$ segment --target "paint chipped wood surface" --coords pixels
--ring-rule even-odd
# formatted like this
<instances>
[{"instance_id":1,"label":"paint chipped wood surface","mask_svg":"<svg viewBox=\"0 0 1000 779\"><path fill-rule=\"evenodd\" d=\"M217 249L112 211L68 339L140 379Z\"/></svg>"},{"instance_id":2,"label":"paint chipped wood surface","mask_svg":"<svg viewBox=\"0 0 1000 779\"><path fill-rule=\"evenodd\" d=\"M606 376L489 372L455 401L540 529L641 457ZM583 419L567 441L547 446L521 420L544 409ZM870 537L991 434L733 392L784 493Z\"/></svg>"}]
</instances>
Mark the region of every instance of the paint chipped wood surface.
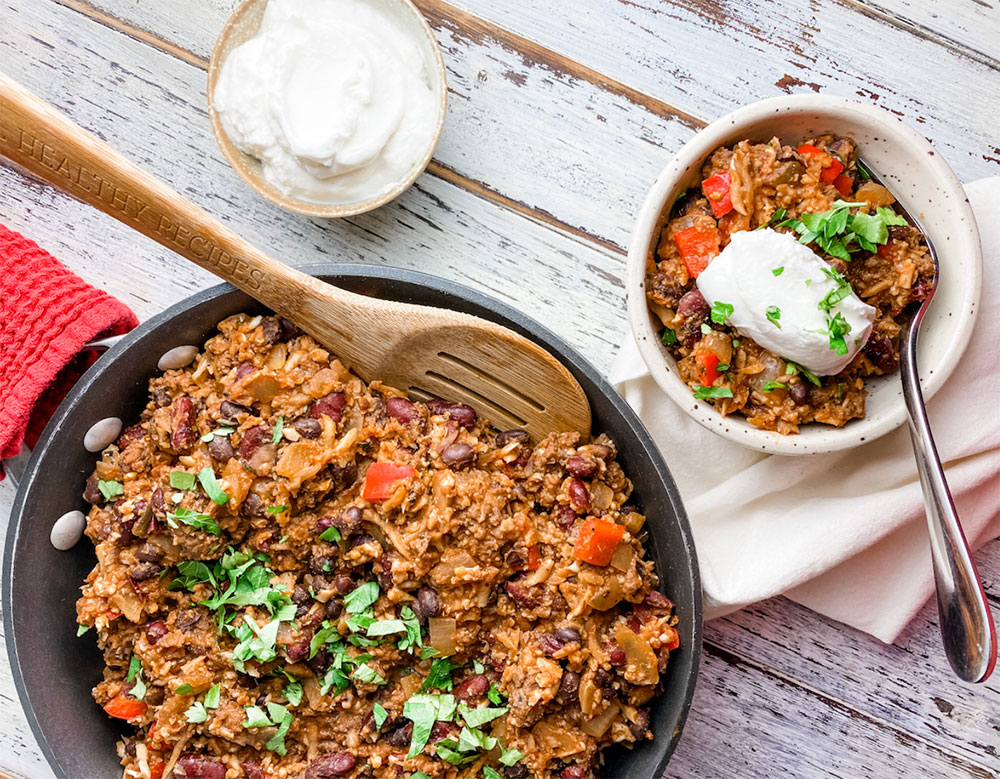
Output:
<instances>
[{"instance_id":1,"label":"paint chipped wood surface","mask_svg":"<svg viewBox=\"0 0 1000 779\"><path fill-rule=\"evenodd\" d=\"M530 313L606 370L626 330L621 276L632 218L650 182L676 149L707 121L748 101L786 92L813 91L863 97L894 112L929 136L964 180L1000 173L1000 141L990 107L1000 105L1000 11L996 0L843 0L712 2L705 0L550 0L544 4L491 0L417 0L444 47L451 96L445 132L430 170L400 199L372 214L331 223L281 213L254 196L225 164L210 134L204 102L205 66L211 43L236 0L0 0L0 67L260 246L296 265L331 259L408 267L461 281ZM929 605L895 646L886 646L778 597L709 625L698 691L684 737L665 775L677 779L728 777L1000 777L1000 678L975 688L954 681L940 650L934 609ZM0 221L33 237L85 278L124 300L145 319L215 279L111 220L0 163ZM6 663L0 662L0 770L28 779L51 776L25 723ZM1000 608L1000 541L975 555L994 606ZM10 481L0 482L0 526L4 525L14 497Z\"/></svg>"}]
</instances>

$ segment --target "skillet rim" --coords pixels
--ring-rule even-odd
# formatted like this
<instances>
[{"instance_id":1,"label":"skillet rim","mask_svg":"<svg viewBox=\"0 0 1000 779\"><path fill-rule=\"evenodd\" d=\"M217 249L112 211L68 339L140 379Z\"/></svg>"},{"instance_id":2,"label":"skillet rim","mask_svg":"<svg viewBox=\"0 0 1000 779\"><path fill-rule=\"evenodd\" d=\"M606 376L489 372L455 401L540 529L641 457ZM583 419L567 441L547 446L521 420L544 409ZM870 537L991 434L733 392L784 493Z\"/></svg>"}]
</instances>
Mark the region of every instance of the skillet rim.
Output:
<instances>
[{"instance_id":1,"label":"skillet rim","mask_svg":"<svg viewBox=\"0 0 1000 779\"><path fill-rule=\"evenodd\" d=\"M676 711L674 732L660 735L652 741L659 754L649 779L660 777L676 748L689 713L699 673L703 639L703 606L698 562L690 524L677 487L662 456L639 417L596 367L552 331L509 305L463 285L430 274L387 266L323 262L297 266L301 271L314 276L363 280L368 278L419 286L429 291L454 296L479 307L548 349L577 377L586 377L621 417L641 448L641 458L649 460L660 479L685 549L671 561L690 583L692 613L684 694ZM226 282L198 291L140 323L94 363L75 384L50 419L36 445L15 496L5 536L0 594L6 648L15 690L30 729L52 772L60 779L69 779L36 715L22 669L15 635L13 593L14 551L22 524L24 505L43 459L58 441L61 424L76 401L90 389L92 383L145 336L170 324L197 306L238 290ZM654 557L659 571L667 565ZM259 304L248 295L250 305Z\"/></svg>"}]
</instances>

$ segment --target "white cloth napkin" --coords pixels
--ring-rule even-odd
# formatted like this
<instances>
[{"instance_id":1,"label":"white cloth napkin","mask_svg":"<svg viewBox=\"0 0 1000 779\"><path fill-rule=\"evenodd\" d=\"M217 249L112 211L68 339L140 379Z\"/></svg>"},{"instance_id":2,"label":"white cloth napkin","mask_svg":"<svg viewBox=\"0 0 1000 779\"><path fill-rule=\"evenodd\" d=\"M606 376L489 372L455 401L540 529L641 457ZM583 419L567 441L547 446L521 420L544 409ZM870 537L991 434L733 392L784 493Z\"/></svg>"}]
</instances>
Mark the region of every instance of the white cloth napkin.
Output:
<instances>
[{"instance_id":1,"label":"white cloth napkin","mask_svg":"<svg viewBox=\"0 0 1000 779\"><path fill-rule=\"evenodd\" d=\"M860 448L830 454L792 457L759 454L717 436L691 419L656 386L629 334L611 370L610 379L642 418L663 454L679 488L689 514L700 563L707 618L714 618L780 593L812 609L891 643L934 592L922 496L906 426ZM975 182L966 188L980 227L985 261L981 307L972 340L956 371L928 404L929 417L966 535L975 548L1000 534L1000 177Z\"/></svg>"}]
</instances>

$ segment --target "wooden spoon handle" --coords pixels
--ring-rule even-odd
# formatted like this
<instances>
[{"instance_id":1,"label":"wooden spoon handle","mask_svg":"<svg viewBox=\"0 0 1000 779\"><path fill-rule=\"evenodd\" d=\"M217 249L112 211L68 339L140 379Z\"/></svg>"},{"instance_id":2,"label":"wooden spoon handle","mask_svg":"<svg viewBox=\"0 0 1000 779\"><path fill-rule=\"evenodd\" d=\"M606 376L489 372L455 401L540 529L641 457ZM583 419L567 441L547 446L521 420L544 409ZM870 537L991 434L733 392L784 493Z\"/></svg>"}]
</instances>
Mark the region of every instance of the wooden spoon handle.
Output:
<instances>
[{"instance_id":1,"label":"wooden spoon handle","mask_svg":"<svg viewBox=\"0 0 1000 779\"><path fill-rule=\"evenodd\" d=\"M108 214L227 281L289 319L296 320L305 300L322 288L321 296L330 298L331 287L268 256L162 183L4 74L0 73L0 153L62 190Z\"/></svg>"}]
</instances>

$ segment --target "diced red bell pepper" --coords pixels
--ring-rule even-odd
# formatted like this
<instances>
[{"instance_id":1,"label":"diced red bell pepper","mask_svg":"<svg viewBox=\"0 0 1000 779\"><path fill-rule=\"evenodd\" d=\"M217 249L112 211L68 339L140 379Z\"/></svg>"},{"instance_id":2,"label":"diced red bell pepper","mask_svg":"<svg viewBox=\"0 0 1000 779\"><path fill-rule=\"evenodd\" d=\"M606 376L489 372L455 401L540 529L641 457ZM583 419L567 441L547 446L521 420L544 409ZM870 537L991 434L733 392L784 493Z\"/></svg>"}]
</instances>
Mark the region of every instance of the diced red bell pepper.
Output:
<instances>
[{"instance_id":1,"label":"diced red bell pepper","mask_svg":"<svg viewBox=\"0 0 1000 779\"><path fill-rule=\"evenodd\" d=\"M367 470L363 490L363 499L370 501L380 501L385 500L392 496L396 486L401 481L415 475L416 471L411 466L385 462L374 462Z\"/></svg>"},{"instance_id":2,"label":"diced red bell pepper","mask_svg":"<svg viewBox=\"0 0 1000 779\"><path fill-rule=\"evenodd\" d=\"M540 556L538 544L533 544L528 549L528 557L527 570L532 571L537 570L540 565Z\"/></svg>"},{"instance_id":3,"label":"diced red bell pepper","mask_svg":"<svg viewBox=\"0 0 1000 779\"><path fill-rule=\"evenodd\" d=\"M104 613L107 619L112 620L112 621L122 616L122 612L117 611L113 610L106 610Z\"/></svg>"},{"instance_id":4,"label":"diced red bell pepper","mask_svg":"<svg viewBox=\"0 0 1000 779\"><path fill-rule=\"evenodd\" d=\"M829 160L829 164L823 159L820 176L820 180L825 183L833 184L837 178L843 172L843 165L841 161L831 154L811 144L803 144L798 147L797 151L810 159L818 155L825 155Z\"/></svg>"},{"instance_id":5,"label":"diced red bell pepper","mask_svg":"<svg viewBox=\"0 0 1000 779\"><path fill-rule=\"evenodd\" d=\"M158 763L150 764L149 768L150 772L150 779L162 779L165 767L165 763L161 762Z\"/></svg>"},{"instance_id":6,"label":"diced red bell pepper","mask_svg":"<svg viewBox=\"0 0 1000 779\"><path fill-rule=\"evenodd\" d=\"M708 265L711 260L719 254L720 237L717 228L704 228L696 225L677 232L673 237L688 273L692 278L696 278Z\"/></svg>"},{"instance_id":7,"label":"diced red bell pepper","mask_svg":"<svg viewBox=\"0 0 1000 779\"><path fill-rule=\"evenodd\" d=\"M667 634L669 637L666 643L661 644L661 648L671 651L676 649L680 646L679 636L676 630L671 627L667 627L662 631Z\"/></svg>"},{"instance_id":8,"label":"diced red bell pepper","mask_svg":"<svg viewBox=\"0 0 1000 779\"><path fill-rule=\"evenodd\" d=\"M730 192L731 184L731 174L726 171L713 174L702 182L702 190L707 198L715 217L721 217L733 209Z\"/></svg>"},{"instance_id":9,"label":"diced red bell pepper","mask_svg":"<svg viewBox=\"0 0 1000 779\"><path fill-rule=\"evenodd\" d=\"M574 556L578 559L597 566L606 566L610 563L616 549L624 534L624 528L613 522L595 517L588 517L581 526L580 532L574 548Z\"/></svg>"},{"instance_id":10,"label":"diced red bell pepper","mask_svg":"<svg viewBox=\"0 0 1000 779\"><path fill-rule=\"evenodd\" d=\"M129 720L141 717L146 711L148 705L144 702L128 696L124 694L119 694L108 702L104 707L105 712L111 717Z\"/></svg>"},{"instance_id":11,"label":"diced red bell pepper","mask_svg":"<svg viewBox=\"0 0 1000 779\"><path fill-rule=\"evenodd\" d=\"M717 378L721 375L717 369L719 362L718 356L711 352L698 352L695 356L696 363L702 367L702 382L704 386L711 386Z\"/></svg>"},{"instance_id":12,"label":"diced red bell pepper","mask_svg":"<svg viewBox=\"0 0 1000 779\"><path fill-rule=\"evenodd\" d=\"M833 182L834 187L838 190L842 197L846 198L850 196L854 183L852 179L848 175L841 173Z\"/></svg>"}]
</instances>

